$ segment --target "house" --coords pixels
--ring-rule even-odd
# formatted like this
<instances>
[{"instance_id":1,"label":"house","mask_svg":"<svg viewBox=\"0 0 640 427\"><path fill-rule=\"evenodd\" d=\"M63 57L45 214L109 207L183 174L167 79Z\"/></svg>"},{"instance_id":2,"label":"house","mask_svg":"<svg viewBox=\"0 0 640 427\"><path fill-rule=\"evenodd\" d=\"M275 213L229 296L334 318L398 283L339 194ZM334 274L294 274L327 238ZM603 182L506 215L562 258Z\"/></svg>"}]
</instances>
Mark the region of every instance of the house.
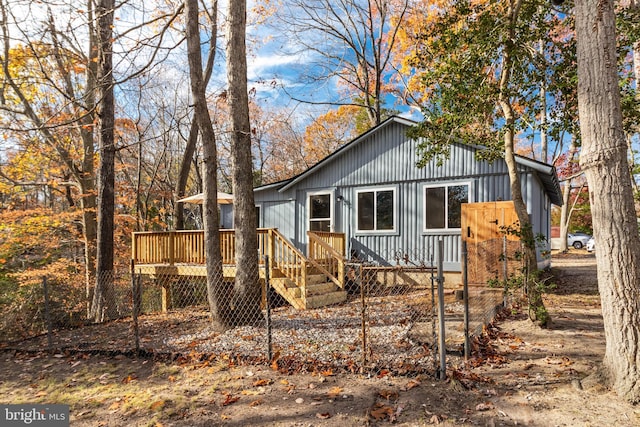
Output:
<instances>
[{"instance_id":1,"label":"house","mask_svg":"<svg viewBox=\"0 0 640 427\"><path fill-rule=\"evenodd\" d=\"M438 166L435 159L422 168L417 167L417 141L407 138L406 131L416 123L401 117L392 117L359 136L304 172L288 180L256 188L254 193L261 227L277 229L304 253L307 248L307 231L328 231L346 234L347 255L380 267L402 264L425 264L434 258L437 241L444 240L444 271L460 273L461 235L461 204L511 200L510 183L504 161L489 162L475 159L478 147L452 143L450 157ZM553 166L518 156L517 162L519 166L523 195L529 211L534 232L548 238L550 234L550 204L560 205L562 201L557 175ZM544 268L549 261L540 256L539 265ZM544 247L538 250L539 256L550 248Z\"/></svg>"},{"instance_id":2,"label":"house","mask_svg":"<svg viewBox=\"0 0 640 427\"><path fill-rule=\"evenodd\" d=\"M519 244L513 236L504 237L500 227L513 225L517 218L513 209L508 173L504 161L490 162L476 159L476 152L482 148L456 143L450 145L450 156L439 165L435 160L417 168L417 141L407 137L407 130L416 123L404 118L392 117L348 143L312 167L291 179L258 187L254 191L258 224L259 251L263 270L266 254L270 257L269 275L272 287L296 308L306 309L345 301L346 259L365 266L377 283L387 285L428 283L424 277L417 279L415 274L429 274L436 261L436 248L442 240L445 282L454 286L460 283L462 242L473 243L476 277L474 284L483 284L499 275L502 246ZM137 273L151 275L204 275L203 232L174 231L159 233L133 233L133 259ZM557 175L553 166L517 156L524 198L529 212L534 233L544 236L546 241L538 251L540 267L545 267L549 261L544 255L549 249L551 204L561 205L562 201ZM232 204L219 204L222 222L221 239L224 263L231 266L235 263L233 245ZM493 249L484 251L484 242L492 242ZM233 268L228 268L229 274L224 280L233 280Z\"/></svg>"}]
</instances>

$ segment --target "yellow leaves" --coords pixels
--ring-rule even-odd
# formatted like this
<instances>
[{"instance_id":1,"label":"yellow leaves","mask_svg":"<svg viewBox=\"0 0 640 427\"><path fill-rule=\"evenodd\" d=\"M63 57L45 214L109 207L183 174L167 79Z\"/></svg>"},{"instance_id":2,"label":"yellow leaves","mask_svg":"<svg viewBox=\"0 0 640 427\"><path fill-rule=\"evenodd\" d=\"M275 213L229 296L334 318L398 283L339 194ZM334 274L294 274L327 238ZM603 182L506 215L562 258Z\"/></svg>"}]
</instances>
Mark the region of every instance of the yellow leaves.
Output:
<instances>
[{"instance_id":1,"label":"yellow leaves","mask_svg":"<svg viewBox=\"0 0 640 427\"><path fill-rule=\"evenodd\" d=\"M43 274L47 275L52 282L82 283L82 280L73 280L77 265L70 260L61 258L61 242L68 241L72 242L76 240L78 229L69 229L68 224L72 223L78 219L75 213L62 213L58 214L48 209L29 210L17 211L7 210L0 213L0 258L8 261L4 265L9 271L19 266L19 272L13 275L22 285L41 284Z\"/></svg>"},{"instance_id":2,"label":"yellow leaves","mask_svg":"<svg viewBox=\"0 0 640 427\"><path fill-rule=\"evenodd\" d=\"M341 395L344 389L338 386L334 386L327 392L327 396L330 398L335 398Z\"/></svg>"},{"instance_id":3,"label":"yellow leaves","mask_svg":"<svg viewBox=\"0 0 640 427\"><path fill-rule=\"evenodd\" d=\"M257 379L253 384L254 387L257 387L269 385L273 382L272 381L271 379Z\"/></svg>"},{"instance_id":4,"label":"yellow leaves","mask_svg":"<svg viewBox=\"0 0 640 427\"><path fill-rule=\"evenodd\" d=\"M154 401L150 406L149 408L153 411L158 412L156 411L160 411L164 408L165 404L165 401L163 400L157 400L159 401Z\"/></svg>"},{"instance_id":5,"label":"yellow leaves","mask_svg":"<svg viewBox=\"0 0 640 427\"><path fill-rule=\"evenodd\" d=\"M134 373L132 373L123 378L121 382L124 384L128 384L138 379L137 375Z\"/></svg>"},{"instance_id":6,"label":"yellow leaves","mask_svg":"<svg viewBox=\"0 0 640 427\"><path fill-rule=\"evenodd\" d=\"M320 372L321 374L322 375L326 377L335 375L332 369L328 369Z\"/></svg>"}]
</instances>

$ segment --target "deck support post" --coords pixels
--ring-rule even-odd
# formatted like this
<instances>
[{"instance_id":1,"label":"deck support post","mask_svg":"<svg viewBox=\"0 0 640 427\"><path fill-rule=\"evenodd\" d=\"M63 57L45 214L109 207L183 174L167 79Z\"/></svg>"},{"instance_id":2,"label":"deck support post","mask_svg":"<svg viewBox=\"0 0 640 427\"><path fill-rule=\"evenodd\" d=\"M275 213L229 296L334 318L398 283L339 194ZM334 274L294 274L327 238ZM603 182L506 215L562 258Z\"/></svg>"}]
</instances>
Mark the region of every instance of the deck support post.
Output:
<instances>
[{"instance_id":1,"label":"deck support post","mask_svg":"<svg viewBox=\"0 0 640 427\"><path fill-rule=\"evenodd\" d=\"M172 308L171 294L170 290L171 282L167 283L166 281L163 281L162 286L161 296L162 300L162 312L165 313Z\"/></svg>"}]
</instances>

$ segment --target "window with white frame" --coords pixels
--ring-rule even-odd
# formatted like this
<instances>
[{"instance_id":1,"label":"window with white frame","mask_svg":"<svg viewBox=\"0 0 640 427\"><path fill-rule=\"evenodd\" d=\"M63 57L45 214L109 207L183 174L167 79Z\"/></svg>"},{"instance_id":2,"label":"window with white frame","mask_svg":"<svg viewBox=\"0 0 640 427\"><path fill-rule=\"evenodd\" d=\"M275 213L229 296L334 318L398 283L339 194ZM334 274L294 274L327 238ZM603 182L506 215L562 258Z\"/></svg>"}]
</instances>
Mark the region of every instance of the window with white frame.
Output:
<instances>
[{"instance_id":1,"label":"window with white frame","mask_svg":"<svg viewBox=\"0 0 640 427\"><path fill-rule=\"evenodd\" d=\"M331 193L310 194L308 199L309 209L309 231L324 231L328 232L332 231L332 216Z\"/></svg>"},{"instance_id":2,"label":"window with white frame","mask_svg":"<svg viewBox=\"0 0 640 427\"><path fill-rule=\"evenodd\" d=\"M424 231L435 230L460 229L461 225L461 204L469 202L469 183L456 183L445 185L424 187Z\"/></svg>"},{"instance_id":3,"label":"window with white frame","mask_svg":"<svg viewBox=\"0 0 640 427\"><path fill-rule=\"evenodd\" d=\"M370 189L357 191L356 208L357 231L362 232L369 232L382 231L384 232L395 231L395 220L396 216L395 211L396 202L395 197L395 188L383 188L379 189Z\"/></svg>"}]
</instances>

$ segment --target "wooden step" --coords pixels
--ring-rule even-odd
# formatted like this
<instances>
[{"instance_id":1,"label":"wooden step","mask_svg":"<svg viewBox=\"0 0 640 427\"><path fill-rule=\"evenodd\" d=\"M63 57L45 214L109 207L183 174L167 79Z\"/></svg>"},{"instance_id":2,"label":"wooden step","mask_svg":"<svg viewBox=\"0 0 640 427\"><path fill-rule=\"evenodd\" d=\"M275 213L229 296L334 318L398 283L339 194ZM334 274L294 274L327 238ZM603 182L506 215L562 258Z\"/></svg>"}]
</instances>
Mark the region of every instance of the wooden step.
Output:
<instances>
[{"instance_id":1,"label":"wooden step","mask_svg":"<svg viewBox=\"0 0 640 427\"><path fill-rule=\"evenodd\" d=\"M277 277L280 275L271 278L271 286L290 304L297 309L306 309L317 308L339 303L344 302L347 298L347 293L340 289L323 274L312 274L307 276L306 298L302 295L301 290L292 280L286 277Z\"/></svg>"},{"instance_id":2,"label":"wooden step","mask_svg":"<svg viewBox=\"0 0 640 427\"><path fill-rule=\"evenodd\" d=\"M318 308L326 306L340 303L346 301L347 297L347 293L341 290L327 293L326 294L307 297L305 305L307 309L314 308Z\"/></svg>"},{"instance_id":3,"label":"wooden step","mask_svg":"<svg viewBox=\"0 0 640 427\"><path fill-rule=\"evenodd\" d=\"M326 275L322 274L313 274L311 275L307 275L307 286L311 285L318 284L326 283L328 280Z\"/></svg>"},{"instance_id":4,"label":"wooden step","mask_svg":"<svg viewBox=\"0 0 640 427\"><path fill-rule=\"evenodd\" d=\"M313 284L307 286L306 291L307 298L311 297L309 296L321 295L332 292L338 290L337 286L332 282L326 282Z\"/></svg>"}]
</instances>

